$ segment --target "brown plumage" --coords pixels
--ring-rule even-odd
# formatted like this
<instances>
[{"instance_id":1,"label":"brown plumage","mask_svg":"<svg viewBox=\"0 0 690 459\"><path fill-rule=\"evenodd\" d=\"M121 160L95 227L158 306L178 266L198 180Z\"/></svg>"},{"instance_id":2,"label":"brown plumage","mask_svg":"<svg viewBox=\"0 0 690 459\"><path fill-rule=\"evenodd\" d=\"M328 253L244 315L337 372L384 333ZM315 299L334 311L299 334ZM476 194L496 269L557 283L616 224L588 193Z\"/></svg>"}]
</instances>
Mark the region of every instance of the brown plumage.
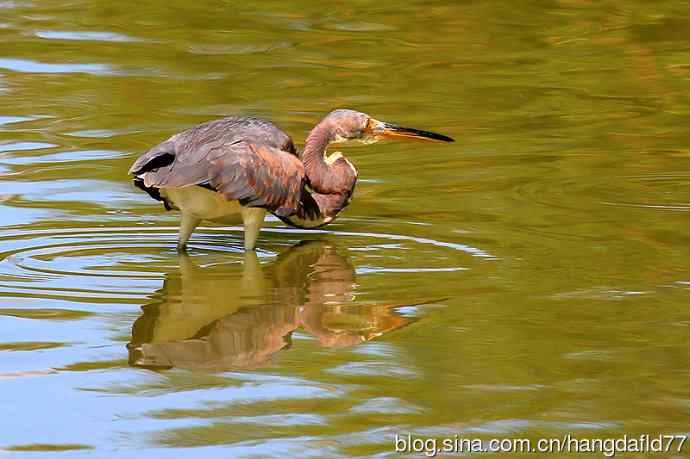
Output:
<instances>
[{"instance_id":1,"label":"brown plumage","mask_svg":"<svg viewBox=\"0 0 690 459\"><path fill-rule=\"evenodd\" d=\"M156 199L161 199L158 190L162 188L178 188L193 185L209 185L211 160L233 155L231 150L234 146L245 142L272 147L296 156L297 152L292 140L286 133L270 122L255 117L229 117L224 119L207 122L177 134L154 147L137 159L128 172L135 176L135 184L148 192Z\"/></svg>"},{"instance_id":2,"label":"brown plumage","mask_svg":"<svg viewBox=\"0 0 690 459\"><path fill-rule=\"evenodd\" d=\"M183 212L178 249L184 250L187 240L201 220L227 222L230 217L240 215L245 226L245 249L253 249L266 211L273 213L287 224L304 228L315 228L331 222L350 202L357 178L357 169L339 153L326 157L327 146L331 143L353 140L371 142L386 137L412 137L446 141L453 140L439 134L405 128L375 120L362 113L350 110L334 110L309 133L301 159L297 157L293 141L287 134L270 122L255 117L232 117L205 123L173 136L142 155L131 167L135 185L144 190L153 198L162 201L167 209L176 208Z\"/></svg>"}]
</instances>

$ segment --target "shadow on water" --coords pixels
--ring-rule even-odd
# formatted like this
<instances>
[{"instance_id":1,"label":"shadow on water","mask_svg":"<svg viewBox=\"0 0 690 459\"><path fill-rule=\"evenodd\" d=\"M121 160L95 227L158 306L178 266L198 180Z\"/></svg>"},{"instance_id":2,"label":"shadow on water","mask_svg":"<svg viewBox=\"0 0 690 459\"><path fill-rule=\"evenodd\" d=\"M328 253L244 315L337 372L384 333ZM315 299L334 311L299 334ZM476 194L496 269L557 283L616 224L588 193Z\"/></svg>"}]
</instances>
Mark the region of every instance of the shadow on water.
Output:
<instances>
[{"instance_id":1,"label":"shadow on water","mask_svg":"<svg viewBox=\"0 0 690 459\"><path fill-rule=\"evenodd\" d=\"M256 368L267 363L276 353L290 347L292 333L300 328L317 339L320 345L329 348L339 348L357 345L404 326L414 320L397 312L397 308L414 305L410 303L365 305L354 304L357 286L355 270L346 254L330 242L306 240L283 251L269 266L262 266L254 252L245 253L241 276L236 276L236 265L199 266L189 255L181 255L179 269L166 273L164 284L153 296L151 302L142 307L143 313L132 325L132 341L128 344L130 365L155 369L178 367L195 370L215 371Z\"/></svg>"}]
</instances>

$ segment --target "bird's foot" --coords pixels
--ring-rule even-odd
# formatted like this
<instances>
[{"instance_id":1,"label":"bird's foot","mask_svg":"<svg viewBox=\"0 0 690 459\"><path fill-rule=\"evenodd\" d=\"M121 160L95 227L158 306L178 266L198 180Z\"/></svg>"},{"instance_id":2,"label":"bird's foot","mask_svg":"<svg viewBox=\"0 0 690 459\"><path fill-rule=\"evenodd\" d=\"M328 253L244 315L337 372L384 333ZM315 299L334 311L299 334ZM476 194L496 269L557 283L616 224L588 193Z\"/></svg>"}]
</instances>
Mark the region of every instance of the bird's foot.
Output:
<instances>
[{"instance_id":1,"label":"bird's foot","mask_svg":"<svg viewBox=\"0 0 690 459\"><path fill-rule=\"evenodd\" d=\"M177 252L180 254L186 254L187 252L187 245L178 243L176 247Z\"/></svg>"}]
</instances>

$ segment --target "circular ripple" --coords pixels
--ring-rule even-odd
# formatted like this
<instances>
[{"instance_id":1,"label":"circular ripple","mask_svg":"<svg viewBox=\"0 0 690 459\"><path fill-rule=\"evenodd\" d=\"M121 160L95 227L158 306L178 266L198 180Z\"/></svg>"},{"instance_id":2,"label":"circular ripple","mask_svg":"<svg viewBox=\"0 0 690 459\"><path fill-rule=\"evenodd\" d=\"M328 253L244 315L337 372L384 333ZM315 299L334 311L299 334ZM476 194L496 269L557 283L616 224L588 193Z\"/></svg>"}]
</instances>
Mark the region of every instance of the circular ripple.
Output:
<instances>
[{"instance_id":1,"label":"circular ripple","mask_svg":"<svg viewBox=\"0 0 690 459\"><path fill-rule=\"evenodd\" d=\"M87 300L129 301L146 297L159 286L164 273L178 265L179 261L175 248L177 233L177 227L102 228L70 228L55 230L7 231L0 233L0 292L17 296L64 298ZM467 269L457 265L459 252L477 257L492 258L490 254L466 245L404 235L317 230L311 231L291 229L265 228L262 232L262 241L258 256L264 258L273 257L288 247L306 239L329 237L337 244L347 246L351 254L358 257L358 272L363 273L449 272ZM226 262L242 261L242 227L199 228L190 245L192 254L206 254L210 260L220 257ZM409 253L423 252L424 265L410 260Z\"/></svg>"},{"instance_id":2,"label":"circular ripple","mask_svg":"<svg viewBox=\"0 0 690 459\"><path fill-rule=\"evenodd\" d=\"M17 231L0 233L0 292L21 296L81 299L105 299L114 301L145 297L159 282L160 276L154 267L157 261L163 261L164 256L155 257L154 253L164 253L165 241L175 236L164 232L154 235L149 232L116 228L72 228L74 229Z\"/></svg>"}]
</instances>

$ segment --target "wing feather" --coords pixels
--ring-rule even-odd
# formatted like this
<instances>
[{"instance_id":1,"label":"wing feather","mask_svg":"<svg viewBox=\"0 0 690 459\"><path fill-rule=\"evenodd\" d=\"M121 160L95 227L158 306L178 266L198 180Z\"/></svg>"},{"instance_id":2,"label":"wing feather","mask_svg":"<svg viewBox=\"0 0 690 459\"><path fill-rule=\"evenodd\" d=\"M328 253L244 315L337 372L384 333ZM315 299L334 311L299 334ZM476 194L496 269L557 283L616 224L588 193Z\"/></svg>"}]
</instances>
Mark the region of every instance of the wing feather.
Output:
<instances>
[{"instance_id":1,"label":"wing feather","mask_svg":"<svg viewBox=\"0 0 690 459\"><path fill-rule=\"evenodd\" d=\"M179 188L197 185L204 186L218 192L227 200L238 200L243 206L265 208L282 219L296 214L301 219L318 220L321 216L318 204L306 189L307 183L303 165L297 157L295 146L289 136L270 122L258 118L246 117L232 117L205 123L175 135L145 153L130 167L130 173L134 175L135 184L170 208L159 192L159 188Z\"/></svg>"},{"instance_id":2,"label":"wing feather","mask_svg":"<svg viewBox=\"0 0 690 459\"><path fill-rule=\"evenodd\" d=\"M230 117L205 123L175 135L151 149L135 161L129 172L137 177L148 188L176 188L208 183L210 161L219 155L223 155L228 146L243 141L264 145L296 155L296 150L290 137L275 125L263 119L251 117Z\"/></svg>"},{"instance_id":3,"label":"wing feather","mask_svg":"<svg viewBox=\"0 0 690 459\"><path fill-rule=\"evenodd\" d=\"M240 142L230 146L222 155L218 155L209 161L209 184L228 200L238 200L243 205L250 207L260 207L265 208L279 216L291 215L299 209L306 182L303 165L296 157L277 149L266 146L261 146L245 142Z\"/></svg>"}]
</instances>

